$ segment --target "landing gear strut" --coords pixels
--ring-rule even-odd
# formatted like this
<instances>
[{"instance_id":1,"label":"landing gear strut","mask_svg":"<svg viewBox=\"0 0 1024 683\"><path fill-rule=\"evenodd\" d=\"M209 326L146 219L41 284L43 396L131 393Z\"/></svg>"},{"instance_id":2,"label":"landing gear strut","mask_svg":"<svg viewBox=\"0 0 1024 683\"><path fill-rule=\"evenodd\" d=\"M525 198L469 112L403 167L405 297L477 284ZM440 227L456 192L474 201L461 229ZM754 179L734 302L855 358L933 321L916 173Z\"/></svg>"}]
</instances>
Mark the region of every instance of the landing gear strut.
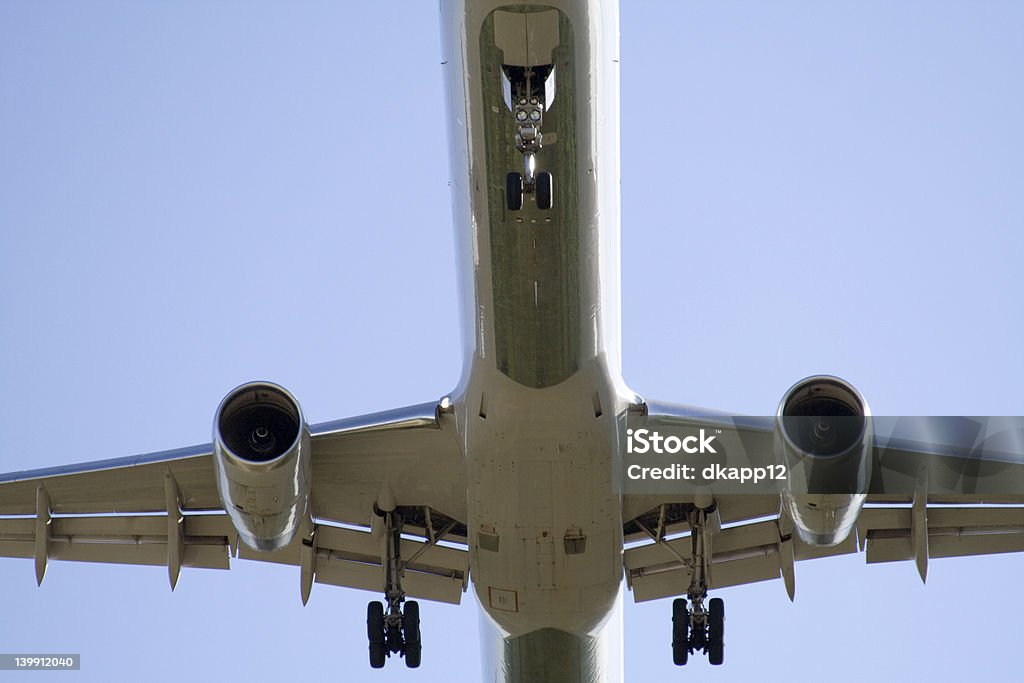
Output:
<instances>
[{"instance_id":1,"label":"landing gear strut","mask_svg":"<svg viewBox=\"0 0 1024 683\"><path fill-rule=\"evenodd\" d=\"M666 510L662 505L657 527L652 530L636 520L641 529L654 541L666 549L682 564L690 570L691 581L687 591L687 598L677 598L672 603L672 643L673 661L678 666L686 665L689 655L699 652L707 653L711 665L721 665L724 660L724 601L720 598L710 598L706 609L704 603L707 596L712 556L711 542L713 525L716 529L719 524L709 524L709 517L717 519L716 507L709 497L707 507L694 507L687 512L687 520L690 528L691 552L688 556L679 552L665 540Z\"/></svg>"},{"instance_id":2,"label":"landing gear strut","mask_svg":"<svg viewBox=\"0 0 1024 683\"><path fill-rule=\"evenodd\" d=\"M688 609L686 598L678 598L673 601L673 633L672 646L674 663L679 666L687 663L688 655L698 652L707 653L711 665L721 665L724 660L724 601L720 598L710 598L706 610L703 603L707 596L707 584L711 562L710 535L707 523L708 510L696 509L689 514L689 523L691 530L691 556L687 563L692 571L688 595L692 608Z\"/></svg>"},{"instance_id":3,"label":"landing gear strut","mask_svg":"<svg viewBox=\"0 0 1024 683\"><path fill-rule=\"evenodd\" d=\"M386 541L385 592L386 605L379 601L369 602L367 612L367 627L370 663L372 668L382 668L391 653L403 655L408 668L416 668L420 665L422 647L419 624L419 610L417 601L406 601L401 585L402 572L401 547L401 532L403 521L401 515L393 511L381 511L375 506L375 513L384 520L387 537Z\"/></svg>"},{"instance_id":4,"label":"landing gear strut","mask_svg":"<svg viewBox=\"0 0 1024 683\"><path fill-rule=\"evenodd\" d=\"M543 144L541 129L544 113L550 103L546 101L545 79L550 75L553 65L532 67L504 67L511 91L510 104L516 128L515 137L516 150L523 155L523 172L509 172L506 176L506 205L511 212L522 209L524 194L533 194L538 210L551 210L554 199L552 174L546 171L536 171L536 157Z\"/></svg>"}]
</instances>

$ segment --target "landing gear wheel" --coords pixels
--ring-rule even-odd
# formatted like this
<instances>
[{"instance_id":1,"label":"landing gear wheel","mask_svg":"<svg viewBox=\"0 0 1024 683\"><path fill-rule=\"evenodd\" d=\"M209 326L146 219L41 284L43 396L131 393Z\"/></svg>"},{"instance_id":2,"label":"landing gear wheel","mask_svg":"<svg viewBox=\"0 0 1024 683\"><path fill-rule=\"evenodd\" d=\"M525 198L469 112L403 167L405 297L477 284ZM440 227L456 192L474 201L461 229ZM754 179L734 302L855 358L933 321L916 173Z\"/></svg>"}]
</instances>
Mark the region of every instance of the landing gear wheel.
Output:
<instances>
[{"instance_id":1,"label":"landing gear wheel","mask_svg":"<svg viewBox=\"0 0 1024 683\"><path fill-rule=\"evenodd\" d=\"M420 635L418 602L414 601L407 601L404 607L402 619L402 627L405 646L404 656L407 667L412 668L420 667L422 646Z\"/></svg>"},{"instance_id":2,"label":"landing gear wheel","mask_svg":"<svg viewBox=\"0 0 1024 683\"><path fill-rule=\"evenodd\" d=\"M686 599L678 598L673 601L672 611L673 635L672 643L673 661L675 665L680 666L687 664L689 649L689 623L690 619Z\"/></svg>"},{"instance_id":3,"label":"landing gear wheel","mask_svg":"<svg viewBox=\"0 0 1024 683\"><path fill-rule=\"evenodd\" d=\"M724 601L720 598L712 598L709 602L708 635L708 648L709 664L714 665L721 665L724 660Z\"/></svg>"},{"instance_id":4,"label":"landing gear wheel","mask_svg":"<svg viewBox=\"0 0 1024 683\"><path fill-rule=\"evenodd\" d=\"M384 668L387 650L385 639L384 616L383 604L378 601L368 603L367 614L367 631L369 642L369 652L370 664L372 668Z\"/></svg>"},{"instance_id":5,"label":"landing gear wheel","mask_svg":"<svg viewBox=\"0 0 1024 683\"><path fill-rule=\"evenodd\" d=\"M524 187L523 184L523 178L521 174L516 172L509 172L506 176L505 189L507 209L511 211L517 211L522 208Z\"/></svg>"},{"instance_id":6,"label":"landing gear wheel","mask_svg":"<svg viewBox=\"0 0 1024 683\"><path fill-rule=\"evenodd\" d=\"M548 172L541 172L537 174L535 191L537 208L541 210L550 210L553 206L553 180L552 175Z\"/></svg>"}]
</instances>

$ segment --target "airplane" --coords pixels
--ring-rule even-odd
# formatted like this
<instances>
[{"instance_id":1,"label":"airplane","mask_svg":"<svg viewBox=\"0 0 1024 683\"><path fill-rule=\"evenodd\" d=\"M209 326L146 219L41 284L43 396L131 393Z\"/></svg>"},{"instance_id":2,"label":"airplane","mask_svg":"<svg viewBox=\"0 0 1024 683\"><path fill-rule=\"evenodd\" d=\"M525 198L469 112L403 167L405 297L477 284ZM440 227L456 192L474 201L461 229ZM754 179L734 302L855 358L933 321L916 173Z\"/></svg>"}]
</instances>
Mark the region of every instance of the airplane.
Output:
<instances>
[{"instance_id":1,"label":"airplane","mask_svg":"<svg viewBox=\"0 0 1024 683\"><path fill-rule=\"evenodd\" d=\"M676 336L674 340L679 343L687 343L687 354L694 354L693 345L700 343L700 338L705 335L713 337L710 330L706 332L698 332L694 335L691 326L685 325L686 321L666 321L664 315L655 317L656 313L652 313L647 325L624 326L624 331L627 341L624 345L624 350L629 347L628 342L630 331L635 335L635 339L639 340L646 344L666 343L666 347L663 346L665 353L654 353L658 358L656 366L661 369L658 371L651 371L648 377L646 386L651 386L652 390L657 388L657 383L665 383L668 388L660 389L659 395L667 395L674 394L678 391L678 387L674 388L680 381L678 377L664 377L664 367L665 358L671 357L674 351L671 347L670 349L667 342L657 342L652 339L658 335L651 331L658 327L663 328L671 326L676 332ZM1019 370L1019 366L1013 366L1013 360L1008 360L1009 354L992 353L992 357L983 360L968 358L962 358L961 354L957 350L954 356L951 354L946 357L956 357L971 370L971 364L976 364L980 362L990 361L992 365L988 370L997 371L1003 373L998 378L1000 381L993 382L992 386L996 387L1005 386L1007 377L1019 377L1019 372L1015 373L1014 371ZM748 639L744 639L740 640L734 629L738 628L737 622L741 621L735 615L734 609L738 606L740 599L735 597L730 597L729 601L730 609L730 641L731 645L729 650L730 664L733 656L737 656L748 643ZM719 369L717 373L712 373L710 377L718 383L710 381L706 384L713 387L710 391L716 391L728 389L734 392L736 391L745 392L746 388L743 382L732 379L722 379L723 370ZM815 562L803 564L798 567L800 581L800 590L799 594L802 598L805 594L803 579L806 572L810 572L819 569L825 571L826 575L829 570L825 567L815 567ZM109 450L110 443L111 425L107 424L98 438L103 439L98 442L106 446L97 457L103 457L111 452ZM950 570L954 570L950 565L955 563L949 562L939 562L932 566L930 577L933 582L941 576L941 572L945 571L947 566L950 566ZM386 317L382 316L377 318L382 324L384 330L394 330L400 334L401 328L394 325L392 316ZM645 630L654 631L654 626L659 624L665 626L664 622L668 622L668 616L664 609L665 605L662 605L663 608L658 616L658 621L649 624L645 624ZM431 632L428 630L424 632L427 640L427 657L424 664L425 668L430 658L430 643L441 643L438 635L431 636ZM834 350L828 349L824 350L804 349L811 354L818 354L806 356L815 358L819 363L822 358L826 358L830 353L834 353ZM364 344L359 344L352 350L352 357L366 358L369 354L368 347ZM781 614L786 620L790 620L796 617L803 607L803 603L798 601L797 606ZM658 642L659 646L656 650L664 655L667 637L664 636L664 629L658 633L663 633L662 637L650 636L649 640ZM878 633L877 629L881 626L875 623L864 620L856 623L861 627L858 631L869 629L871 633ZM740 398L745 405L749 405L748 412L755 413L758 409L756 405L752 405L753 400L750 394L743 393ZM310 602L310 610L315 605L318 599L327 597L326 592L316 587ZM949 412L957 410L957 404L951 397L945 407L934 411L936 414L940 414L944 411ZM187 571L181 575L188 582L199 581L200 575L206 572L189 572ZM716 318L712 318L714 322L710 325L713 330L716 322L720 325L729 326L731 316L723 316ZM686 369L679 372L692 373L699 372L693 368L692 364L685 364L681 361L677 361L681 363L677 368ZM978 412L996 413L999 412L999 405L988 405L982 410L974 409ZM51 568L50 571L53 575L48 575L47 580L47 590L51 589L50 583L61 574ZM777 586L781 582L776 582L771 592L777 596L781 596L784 600L784 594L780 586ZM13 426L23 424L16 421L11 421L6 427L4 431L9 432L16 431ZM859 569L866 574L878 570L884 570L884 567L868 567ZM763 405L769 403L773 404L777 400L777 396L772 396L769 400L766 395L765 398L759 405ZM692 381L692 377L687 377L687 384L692 384L692 386L702 386L706 383ZM242 562L237 562L232 565L231 574L241 569ZM20 570L15 573L18 580L24 580L26 572L24 570ZM630 280L624 265L624 288L628 288L628 284ZM999 595L999 599L1004 599L1012 603L1014 597L1012 593L1009 595ZM69 574L72 567L66 566L61 567L59 565L55 568L62 569L62 574ZM773 618L766 623L773 626L777 621L778 612L773 612ZM337 628L337 623L341 621L336 613L332 618L332 627ZM918 401L929 400L936 400L932 397L914 396L913 398ZM906 412L914 410L914 403L904 403ZM912 569L907 571L907 567L896 567L904 570L904 573L908 573L910 579L914 579ZM941 633L946 633L950 630L949 622L945 621ZM741 364L742 360L738 360L733 356L729 357L730 364ZM957 373L957 369L953 368L941 368L942 372ZM876 410L879 410L878 400L871 395L871 400ZM969 386L973 386L969 383L973 380L961 380L960 387ZM396 355L401 353L402 344L394 344ZM38 463L38 458L33 452L31 461L35 467ZM50 423L51 430L52 426L53 413L49 413L45 416ZM638 263L636 273L639 276L652 276L650 275L644 275ZM663 260L667 270L675 260ZM251 318L245 317L236 318L240 322L251 322ZM978 567L977 560L964 561L963 564L970 564ZM624 235L624 248L628 247L629 240L626 232ZM317 374L324 374L324 366L322 365L317 367ZM430 315L437 314L434 308L440 308L439 303L436 307L431 305ZM987 600L988 604L985 605L986 609L990 609L998 605L991 605L992 600ZM348 621L359 621L362 615L357 614ZM649 239L653 241L658 233L648 233ZM221 580L222 584L228 582L232 577L228 576ZM189 400L195 400L195 393L189 392ZM713 345L711 349L705 348L707 353L711 354L715 350ZM308 400L303 397L303 404L311 410L308 406ZM649 261L651 258L651 254L646 254L644 261ZM984 365L980 368L976 365L973 370L985 370ZM39 592L39 597L45 597L46 591ZM878 604L872 604L872 611L877 610ZM725 404L729 402L728 400L720 400L718 404ZM628 303L624 307L624 314L628 311L629 307ZM80 394L80 400L86 398L88 394ZM850 350L847 350L843 357L849 357ZM376 271L379 275L379 269L369 273L368 276L373 275ZM36 434L42 433L42 424L40 429L35 431ZM872 361L876 361L876 358L865 358L865 360ZM183 595L175 595L174 599L180 599ZM11 580L7 585L18 585ZM12 469L25 469L21 465ZM764 666L764 660L760 660L758 664ZM1009 361L1010 367L1010 372L1007 371L1007 365ZM948 613L948 607L946 607L942 613ZM73 412L69 410L66 414L71 416ZM970 374L961 370L961 375ZM732 398L732 405L736 402L736 398ZM624 300L628 302L628 296L624 296ZM778 386L776 385L773 390L777 392ZM455 339L449 341L455 345ZM977 379L976 382L985 381L982 379ZM387 400L388 396L383 396L383 400ZM21 565L16 569L25 569ZM836 620L837 616L834 613L833 620ZM728 386L721 386L728 381ZM942 594L946 596L952 595L951 593ZM627 628L628 633L635 633ZM732 596L736 593L730 592L729 595ZM167 604L172 604L173 600L167 602ZM861 372L867 375L867 370ZM81 407L76 411L81 413ZM291 575L294 581L294 571ZM122 572L117 575L127 575ZM841 617L843 612L837 612ZM106 366L114 365L109 362ZM77 571L80 567L73 567ZM929 599L935 600L937 598L931 597ZM50 393L57 394L55 390ZM985 392L979 391L977 395ZM865 393L870 393L866 388ZM364 644L361 649L366 649ZM685 282L689 283L689 277ZM438 381L444 381L443 377ZM90 449L96 446L90 445ZM365 655L365 651L359 654ZM383 405L389 404L384 401ZM796 362L807 362L805 360ZM856 328L850 331L855 332ZM828 561L821 561L826 564ZM187 363L185 365L181 367L187 367ZM892 372L891 367L888 372ZM368 385L371 380L367 380ZM638 382L636 386L641 386ZM22 449L22 453L27 452ZM70 458L70 460L75 460L75 458ZM862 561L862 557L857 559ZM377 267L381 266L378 262ZM991 376L995 373L989 373ZM1012 381L1008 384L1014 384ZM302 393L297 390L296 393ZM58 412L57 415L63 415ZM157 421L158 424L163 421ZM891 618L896 615L890 615ZM712 401L707 402L714 404ZM1007 591L1013 590L1008 588ZM415 314L414 310L411 314ZM342 355L338 357L346 357ZM983 375L986 373L978 373ZM58 385L54 384L54 388ZM930 588L934 589L934 585Z\"/></svg>"}]
</instances>

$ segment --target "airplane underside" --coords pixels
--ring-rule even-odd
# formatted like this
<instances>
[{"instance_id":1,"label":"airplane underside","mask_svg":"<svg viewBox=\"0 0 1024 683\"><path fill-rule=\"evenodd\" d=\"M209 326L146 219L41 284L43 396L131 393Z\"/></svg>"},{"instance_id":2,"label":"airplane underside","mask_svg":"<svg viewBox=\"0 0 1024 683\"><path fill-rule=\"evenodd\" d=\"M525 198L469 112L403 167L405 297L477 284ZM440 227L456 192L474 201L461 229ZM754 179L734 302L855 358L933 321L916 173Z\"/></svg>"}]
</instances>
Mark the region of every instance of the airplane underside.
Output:
<instances>
[{"instance_id":1,"label":"airplane underside","mask_svg":"<svg viewBox=\"0 0 1024 683\"><path fill-rule=\"evenodd\" d=\"M424 648L419 599L457 604L471 588L483 611L480 626L486 683L614 683L622 679L623 578L635 601L673 598L669 620L651 630L680 667L697 654L720 666L725 652L725 604L711 590L780 578L791 600L795 593L795 561L866 551L867 562L913 560L923 580L929 558L1024 550L1024 421L1014 418L877 419L856 387L834 376L816 375L793 384L771 417L745 417L642 399L625 385L620 362L618 7L612 0L441 0L443 60L464 347L462 376L453 391L438 401L309 426L296 398L277 384L255 381L232 390L216 410L212 443L173 451L0 476L0 554L33 559L39 584L50 559L166 565L172 591L183 566L228 569L231 557L295 566L304 605L316 583L376 592L366 611L369 664L378 669L401 658L410 669L420 667ZM631 444L651 437L677 449L654 461L632 458ZM686 469L699 460L715 482L686 484Z\"/></svg>"}]
</instances>

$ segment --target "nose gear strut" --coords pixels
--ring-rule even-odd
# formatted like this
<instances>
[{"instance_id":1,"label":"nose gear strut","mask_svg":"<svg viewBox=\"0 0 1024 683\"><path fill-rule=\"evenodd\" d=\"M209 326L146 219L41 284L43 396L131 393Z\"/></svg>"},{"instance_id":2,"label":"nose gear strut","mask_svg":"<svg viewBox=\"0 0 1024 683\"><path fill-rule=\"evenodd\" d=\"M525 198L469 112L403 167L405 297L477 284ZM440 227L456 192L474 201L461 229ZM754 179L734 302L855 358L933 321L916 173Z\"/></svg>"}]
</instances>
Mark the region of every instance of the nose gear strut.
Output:
<instances>
[{"instance_id":1,"label":"nose gear strut","mask_svg":"<svg viewBox=\"0 0 1024 683\"><path fill-rule=\"evenodd\" d=\"M534 194L538 210L550 210L553 205L553 181L550 172L536 170L536 158L543 145L542 123L547 106L544 83L554 66L549 65L538 67L511 67L506 65L504 69L511 87L511 110L516 128L514 138L517 151L523 155L523 172L509 172L506 177L506 196L507 208L514 211L522 208L524 194Z\"/></svg>"}]
</instances>

